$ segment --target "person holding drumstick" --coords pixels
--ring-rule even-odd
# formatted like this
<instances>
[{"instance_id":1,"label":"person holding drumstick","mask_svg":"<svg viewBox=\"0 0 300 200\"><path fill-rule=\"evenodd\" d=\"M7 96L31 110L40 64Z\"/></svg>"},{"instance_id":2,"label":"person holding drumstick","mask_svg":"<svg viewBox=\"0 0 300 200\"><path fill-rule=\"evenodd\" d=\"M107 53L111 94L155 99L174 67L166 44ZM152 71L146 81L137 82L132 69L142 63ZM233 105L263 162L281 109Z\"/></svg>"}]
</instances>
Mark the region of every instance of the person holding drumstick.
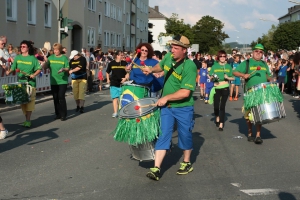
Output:
<instances>
[{"instance_id":1,"label":"person holding drumstick","mask_svg":"<svg viewBox=\"0 0 300 200\"><path fill-rule=\"evenodd\" d=\"M233 72L234 76L236 76L244 78L246 83L246 89L248 89L255 85L262 83L269 82L267 81L271 82L272 80L271 74L267 65L264 61L262 61L263 56L264 52L264 47L262 44L258 44L254 47L253 52L253 57L249 59L249 63L247 68L247 61L242 62ZM250 110L245 110L244 115L244 117L246 120L247 125L248 129L248 140L249 142L253 142L253 141L257 144L261 144L264 142L261 138L261 129L262 125L257 123L256 128L257 133L255 139L252 135L252 125L250 120L249 119ZM258 67L260 67L259 70L258 69L257 71Z\"/></svg>"},{"instance_id":2,"label":"person holding drumstick","mask_svg":"<svg viewBox=\"0 0 300 200\"><path fill-rule=\"evenodd\" d=\"M44 63L43 67L49 67L50 69L50 76L51 90L53 97L54 106L56 115L54 119L61 119L61 121L65 121L66 120L67 112L67 106L65 96L68 84L68 79L69 63L68 58L64 55L62 53L62 45L58 43L54 43L53 46L54 54L52 54L48 59L46 55L44 55L45 65Z\"/></svg>"},{"instance_id":3,"label":"person holding drumstick","mask_svg":"<svg viewBox=\"0 0 300 200\"><path fill-rule=\"evenodd\" d=\"M24 40L20 43L21 53L21 54L16 56L13 63L11 67L12 68L5 72L8 75L12 72L19 68L20 72L19 74L18 72L18 82L28 82L28 84L32 87L32 91L30 97L30 102L26 104L21 104L21 108L25 116L26 120L23 124L24 127L30 128L31 126L31 120L30 122L32 112L35 108L36 90L36 79L35 77L39 75L41 71L41 67L37 59L34 55L34 49L32 45L32 43L33 42Z\"/></svg>"},{"instance_id":4,"label":"person holding drumstick","mask_svg":"<svg viewBox=\"0 0 300 200\"><path fill-rule=\"evenodd\" d=\"M193 171L193 169L190 158L193 147L192 135L192 131L194 124L193 114L194 110L194 106L193 91L195 90L197 73L197 68L195 64L192 60L186 58L188 49L190 45L188 38L184 36L179 35L172 38L174 39L168 42L171 44L171 53L167 53L159 64L154 67L145 67L142 72L147 75L153 73L164 71L165 75L165 83L163 88L162 97L157 102L157 106L161 107L161 128L162 134L159 136L155 145L155 158L154 167L150 169L146 176L151 179L156 180L160 180L160 168L167 151L170 149L170 144L172 137L174 125L177 121L178 139L178 145L183 151L183 160L177 173L179 175L184 175Z\"/></svg>"}]
</instances>

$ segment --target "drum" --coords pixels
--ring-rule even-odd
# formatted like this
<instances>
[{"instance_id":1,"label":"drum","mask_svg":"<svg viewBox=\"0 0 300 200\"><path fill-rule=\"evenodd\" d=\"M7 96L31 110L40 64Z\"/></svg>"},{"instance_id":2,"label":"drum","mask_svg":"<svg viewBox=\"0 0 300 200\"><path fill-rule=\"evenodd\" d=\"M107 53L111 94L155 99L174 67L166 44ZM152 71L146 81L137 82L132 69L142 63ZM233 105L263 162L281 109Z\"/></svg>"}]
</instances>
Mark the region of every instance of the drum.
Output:
<instances>
[{"instance_id":1,"label":"drum","mask_svg":"<svg viewBox=\"0 0 300 200\"><path fill-rule=\"evenodd\" d=\"M155 159L155 155L154 146L155 146L154 142L147 142L147 143L136 145L129 145L129 148L132 154L132 158L139 161L151 161Z\"/></svg>"},{"instance_id":2,"label":"drum","mask_svg":"<svg viewBox=\"0 0 300 200\"><path fill-rule=\"evenodd\" d=\"M26 104L30 102L30 95L28 94L27 87L28 87L27 83L15 82L16 83L11 83L2 85L2 89L5 91L6 101L7 104Z\"/></svg>"},{"instance_id":3,"label":"drum","mask_svg":"<svg viewBox=\"0 0 300 200\"><path fill-rule=\"evenodd\" d=\"M129 84L123 84L121 90L120 102L119 109L120 109L129 103L136 100L146 97L148 97L149 88L145 86L133 84L131 83Z\"/></svg>"},{"instance_id":4,"label":"drum","mask_svg":"<svg viewBox=\"0 0 300 200\"><path fill-rule=\"evenodd\" d=\"M157 98L144 98L132 102L123 107L119 112L119 117L118 123L116 128L113 132L115 140L121 142L125 142L131 145L138 146L136 145L152 142L156 139L161 132L160 127L160 112L156 106Z\"/></svg>"},{"instance_id":5,"label":"drum","mask_svg":"<svg viewBox=\"0 0 300 200\"><path fill-rule=\"evenodd\" d=\"M250 110L249 120L254 124L264 124L274 122L286 117L285 110L283 104L283 98L281 93L276 83L266 82L268 83L262 83L254 86L250 88L247 92L244 97L244 106L246 110Z\"/></svg>"}]
</instances>

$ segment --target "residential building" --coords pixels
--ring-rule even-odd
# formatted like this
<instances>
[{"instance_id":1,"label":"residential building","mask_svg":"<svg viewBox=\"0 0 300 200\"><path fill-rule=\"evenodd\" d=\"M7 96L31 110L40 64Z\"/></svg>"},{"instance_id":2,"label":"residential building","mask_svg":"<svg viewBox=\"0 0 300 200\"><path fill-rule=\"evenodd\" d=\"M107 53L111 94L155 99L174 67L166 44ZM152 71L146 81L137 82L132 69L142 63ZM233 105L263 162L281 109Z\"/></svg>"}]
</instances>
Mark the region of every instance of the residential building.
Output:
<instances>
[{"instance_id":1,"label":"residential building","mask_svg":"<svg viewBox=\"0 0 300 200\"><path fill-rule=\"evenodd\" d=\"M59 37L58 20L58 2L63 3L61 11L63 18L67 18L73 20L69 25L73 28L68 31L68 36L61 39L62 46L67 47L68 51L75 49L80 51L82 47L88 48L94 48L99 45L105 53L108 49L134 51L136 46L141 42L147 42L148 36L148 10L149 0L65 0L5 0L5 6L0 6L0 35L7 35L9 43L13 43L14 46L19 45L20 41L25 39L34 41L36 47L42 47L45 41L49 41L52 44L58 41Z\"/></svg>"},{"instance_id":2,"label":"residential building","mask_svg":"<svg viewBox=\"0 0 300 200\"><path fill-rule=\"evenodd\" d=\"M280 24L283 23L288 22L292 22L300 20L300 5L298 5L288 8L288 12L287 14L283 16L278 19Z\"/></svg>"},{"instance_id":3,"label":"residential building","mask_svg":"<svg viewBox=\"0 0 300 200\"><path fill-rule=\"evenodd\" d=\"M168 39L170 39L170 37L160 37L158 36L162 33L166 33L165 27L166 23L166 18L163 14L159 12L159 6L155 6L154 8L149 7L149 23L152 24L152 28L149 28L149 31L151 31L153 36L153 43L151 44L155 51L156 50L162 51L167 50L166 45Z\"/></svg>"}]
</instances>

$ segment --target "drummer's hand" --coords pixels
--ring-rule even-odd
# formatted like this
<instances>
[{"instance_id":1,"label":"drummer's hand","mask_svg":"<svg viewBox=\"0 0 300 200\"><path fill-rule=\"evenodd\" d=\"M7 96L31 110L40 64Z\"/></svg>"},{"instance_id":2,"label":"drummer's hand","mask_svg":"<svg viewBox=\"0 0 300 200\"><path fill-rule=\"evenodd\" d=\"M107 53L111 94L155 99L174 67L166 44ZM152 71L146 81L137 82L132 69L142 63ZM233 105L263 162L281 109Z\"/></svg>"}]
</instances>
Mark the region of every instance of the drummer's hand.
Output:
<instances>
[{"instance_id":1,"label":"drummer's hand","mask_svg":"<svg viewBox=\"0 0 300 200\"><path fill-rule=\"evenodd\" d=\"M10 70L6 70L6 75L8 75L12 72Z\"/></svg>"},{"instance_id":2,"label":"drummer's hand","mask_svg":"<svg viewBox=\"0 0 300 200\"><path fill-rule=\"evenodd\" d=\"M250 76L250 74L244 74L243 78L246 79L248 79Z\"/></svg>"},{"instance_id":3,"label":"drummer's hand","mask_svg":"<svg viewBox=\"0 0 300 200\"><path fill-rule=\"evenodd\" d=\"M228 78L229 78L227 74L224 74L224 78L228 80Z\"/></svg>"},{"instance_id":4,"label":"drummer's hand","mask_svg":"<svg viewBox=\"0 0 300 200\"><path fill-rule=\"evenodd\" d=\"M124 77L124 79L123 77L121 83L123 83L128 79Z\"/></svg>"},{"instance_id":5,"label":"drummer's hand","mask_svg":"<svg viewBox=\"0 0 300 200\"><path fill-rule=\"evenodd\" d=\"M156 102L157 106L159 106L160 107L165 105L167 102L168 101L166 97L161 97L163 98L158 99L157 104Z\"/></svg>"},{"instance_id":6,"label":"drummer's hand","mask_svg":"<svg viewBox=\"0 0 300 200\"><path fill-rule=\"evenodd\" d=\"M160 76L160 74L158 73L153 73L153 75L157 78L161 77Z\"/></svg>"},{"instance_id":7,"label":"drummer's hand","mask_svg":"<svg viewBox=\"0 0 300 200\"><path fill-rule=\"evenodd\" d=\"M132 63L131 63L129 64L125 67L126 72L127 71L131 71L132 65Z\"/></svg>"},{"instance_id":8,"label":"drummer's hand","mask_svg":"<svg viewBox=\"0 0 300 200\"><path fill-rule=\"evenodd\" d=\"M30 76L31 79L35 78L35 76L36 75L32 74Z\"/></svg>"},{"instance_id":9,"label":"drummer's hand","mask_svg":"<svg viewBox=\"0 0 300 200\"><path fill-rule=\"evenodd\" d=\"M152 67L144 66L146 67L144 67L141 69L142 71L145 75L150 75L148 74L152 73Z\"/></svg>"}]
</instances>

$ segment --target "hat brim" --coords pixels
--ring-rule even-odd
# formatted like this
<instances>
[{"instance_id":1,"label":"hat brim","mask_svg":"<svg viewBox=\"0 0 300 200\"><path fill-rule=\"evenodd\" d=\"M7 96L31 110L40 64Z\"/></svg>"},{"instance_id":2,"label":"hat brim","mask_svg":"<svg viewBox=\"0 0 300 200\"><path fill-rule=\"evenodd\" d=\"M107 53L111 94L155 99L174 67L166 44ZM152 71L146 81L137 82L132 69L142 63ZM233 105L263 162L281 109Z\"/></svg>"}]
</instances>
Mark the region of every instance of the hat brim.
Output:
<instances>
[{"instance_id":1,"label":"hat brim","mask_svg":"<svg viewBox=\"0 0 300 200\"><path fill-rule=\"evenodd\" d=\"M191 46L189 45L183 44L182 42L175 40L169 40L168 43L172 44L170 45L175 45L180 46L185 48L189 48Z\"/></svg>"}]
</instances>

